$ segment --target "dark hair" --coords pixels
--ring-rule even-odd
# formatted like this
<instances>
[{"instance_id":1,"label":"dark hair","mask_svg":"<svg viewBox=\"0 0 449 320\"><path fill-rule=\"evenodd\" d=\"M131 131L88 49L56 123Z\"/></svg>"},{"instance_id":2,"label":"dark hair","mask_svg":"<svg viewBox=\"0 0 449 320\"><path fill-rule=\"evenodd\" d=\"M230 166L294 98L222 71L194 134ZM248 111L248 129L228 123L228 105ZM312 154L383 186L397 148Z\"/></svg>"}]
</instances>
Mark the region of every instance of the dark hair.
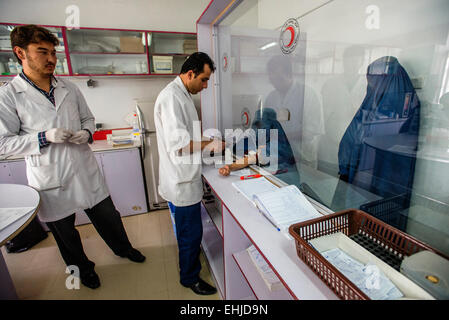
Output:
<instances>
[{"instance_id":1,"label":"dark hair","mask_svg":"<svg viewBox=\"0 0 449 320\"><path fill-rule=\"evenodd\" d=\"M38 43L42 41L48 42L56 46L59 44L59 39L48 30L42 27L35 25L24 25L22 26L16 26L12 31L10 35L12 49L16 46L21 48L26 49L29 44L34 43ZM19 63L22 64L22 63L18 56L14 53Z\"/></svg>"},{"instance_id":2,"label":"dark hair","mask_svg":"<svg viewBox=\"0 0 449 320\"><path fill-rule=\"evenodd\" d=\"M270 73L276 70L281 70L283 74L290 76L292 75L293 71L292 63L289 57L284 55L276 55L278 56L274 56L268 61L267 65L267 69L268 73Z\"/></svg>"},{"instance_id":3,"label":"dark hair","mask_svg":"<svg viewBox=\"0 0 449 320\"><path fill-rule=\"evenodd\" d=\"M190 69L194 72L195 76L197 76L204 71L204 64L208 64L212 72L216 71L215 70L215 66L214 63L210 57L205 53L201 52L195 52L189 56L183 64L181 70L181 74L187 73Z\"/></svg>"}]
</instances>

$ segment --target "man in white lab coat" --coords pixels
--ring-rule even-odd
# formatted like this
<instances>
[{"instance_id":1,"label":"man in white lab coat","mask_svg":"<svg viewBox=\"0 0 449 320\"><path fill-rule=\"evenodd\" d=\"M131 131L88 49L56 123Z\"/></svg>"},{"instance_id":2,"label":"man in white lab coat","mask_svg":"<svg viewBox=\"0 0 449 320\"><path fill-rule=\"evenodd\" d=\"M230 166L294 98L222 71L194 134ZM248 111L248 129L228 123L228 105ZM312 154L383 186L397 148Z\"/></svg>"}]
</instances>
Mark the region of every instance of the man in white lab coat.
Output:
<instances>
[{"instance_id":1,"label":"man in white lab coat","mask_svg":"<svg viewBox=\"0 0 449 320\"><path fill-rule=\"evenodd\" d=\"M14 53L23 68L23 72L15 77L10 83L0 89L0 156L24 155L26 163L28 184L38 190L41 197L41 205L38 216L41 221L46 222L53 234L63 258L68 266L78 266L82 284L94 289L100 285L99 277L94 270L94 263L88 259L84 252L79 233L74 227L75 212L84 210L101 236L116 255L126 257L135 262L142 262L146 259L142 254L131 246L119 214L114 206L93 154L87 143L91 143L94 130L94 118L78 88L67 80L57 79L53 76L56 63L56 54L55 47L58 43L57 38L46 29L33 25L17 26L11 33L11 42Z\"/></svg>"},{"instance_id":2,"label":"man in white lab coat","mask_svg":"<svg viewBox=\"0 0 449 320\"><path fill-rule=\"evenodd\" d=\"M196 294L208 295L216 293L216 289L205 282L199 276L201 265L199 258L202 235L201 209L200 204L203 194L203 189L201 175L201 158L190 157L190 155L200 152L204 149L222 151L225 143L217 140L211 141L202 141L201 133L199 138L194 136L194 126L199 123L197 114L191 94L195 94L206 88L211 74L215 69L213 62L206 53L197 52L188 57L181 69L181 74L161 91L155 103L154 115L160 161L159 162L159 194L169 202L170 209L174 212L179 254L180 281L183 286L191 288Z\"/></svg>"}]
</instances>

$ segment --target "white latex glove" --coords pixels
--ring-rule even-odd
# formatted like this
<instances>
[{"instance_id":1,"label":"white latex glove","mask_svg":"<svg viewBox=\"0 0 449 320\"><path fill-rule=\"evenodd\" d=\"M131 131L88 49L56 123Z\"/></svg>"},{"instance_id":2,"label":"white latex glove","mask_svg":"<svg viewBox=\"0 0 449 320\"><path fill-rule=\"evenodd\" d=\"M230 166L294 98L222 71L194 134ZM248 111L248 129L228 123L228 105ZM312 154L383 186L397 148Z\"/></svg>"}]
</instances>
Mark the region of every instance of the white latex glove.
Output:
<instances>
[{"instance_id":1,"label":"white latex glove","mask_svg":"<svg viewBox=\"0 0 449 320\"><path fill-rule=\"evenodd\" d=\"M54 128L50 129L45 132L45 137L48 142L57 143L63 143L72 136L72 132L63 128Z\"/></svg>"},{"instance_id":2,"label":"white latex glove","mask_svg":"<svg viewBox=\"0 0 449 320\"><path fill-rule=\"evenodd\" d=\"M78 144L82 144L87 143L90 137L90 134L85 130L81 130L76 132L69 138L71 139L67 140L72 143Z\"/></svg>"}]
</instances>

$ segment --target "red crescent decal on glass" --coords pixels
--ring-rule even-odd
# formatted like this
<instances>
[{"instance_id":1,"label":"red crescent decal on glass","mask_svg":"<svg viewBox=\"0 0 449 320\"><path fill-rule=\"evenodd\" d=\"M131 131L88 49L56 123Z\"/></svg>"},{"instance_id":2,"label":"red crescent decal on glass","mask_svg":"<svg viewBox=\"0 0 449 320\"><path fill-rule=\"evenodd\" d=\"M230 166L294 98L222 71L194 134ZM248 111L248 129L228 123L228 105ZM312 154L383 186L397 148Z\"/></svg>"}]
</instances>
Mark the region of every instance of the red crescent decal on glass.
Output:
<instances>
[{"instance_id":1,"label":"red crescent decal on glass","mask_svg":"<svg viewBox=\"0 0 449 320\"><path fill-rule=\"evenodd\" d=\"M244 125L248 125L249 121L249 118L247 112L244 112L245 121Z\"/></svg>"},{"instance_id":2,"label":"red crescent decal on glass","mask_svg":"<svg viewBox=\"0 0 449 320\"><path fill-rule=\"evenodd\" d=\"M290 27L286 28L286 32L287 30L290 31L291 35L291 39L289 44L285 47L290 47L293 43L294 42L295 32L292 26L288 26Z\"/></svg>"},{"instance_id":3,"label":"red crescent decal on glass","mask_svg":"<svg viewBox=\"0 0 449 320\"><path fill-rule=\"evenodd\" d=\"M226 67L228 63L227 58L228 57L224 57L224 67Z\"/></svg>"}]
</instances>

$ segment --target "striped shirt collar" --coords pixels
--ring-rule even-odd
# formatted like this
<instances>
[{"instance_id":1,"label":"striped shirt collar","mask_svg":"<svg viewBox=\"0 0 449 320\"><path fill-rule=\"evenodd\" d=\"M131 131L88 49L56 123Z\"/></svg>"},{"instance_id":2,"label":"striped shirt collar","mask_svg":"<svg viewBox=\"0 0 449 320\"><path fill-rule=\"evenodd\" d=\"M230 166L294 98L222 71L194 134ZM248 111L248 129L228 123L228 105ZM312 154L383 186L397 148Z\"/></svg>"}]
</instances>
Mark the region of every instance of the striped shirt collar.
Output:
<instances>
[{"instance_id":1,"label":"striped shirt collar","mask_svg":"<svg viewBox=\"0 0 449 320\"><path fill-rule=\"evenodd\" d=\"M30 84L33 87L43 94L53 105L55 105L54 90L56 88L58 80L54 77L54 75L51 76L50 89L48 93L44 90L40 88L31 80L27 77L23 71L20 73L20 77Z\"/></svg>"}]
</instances>

